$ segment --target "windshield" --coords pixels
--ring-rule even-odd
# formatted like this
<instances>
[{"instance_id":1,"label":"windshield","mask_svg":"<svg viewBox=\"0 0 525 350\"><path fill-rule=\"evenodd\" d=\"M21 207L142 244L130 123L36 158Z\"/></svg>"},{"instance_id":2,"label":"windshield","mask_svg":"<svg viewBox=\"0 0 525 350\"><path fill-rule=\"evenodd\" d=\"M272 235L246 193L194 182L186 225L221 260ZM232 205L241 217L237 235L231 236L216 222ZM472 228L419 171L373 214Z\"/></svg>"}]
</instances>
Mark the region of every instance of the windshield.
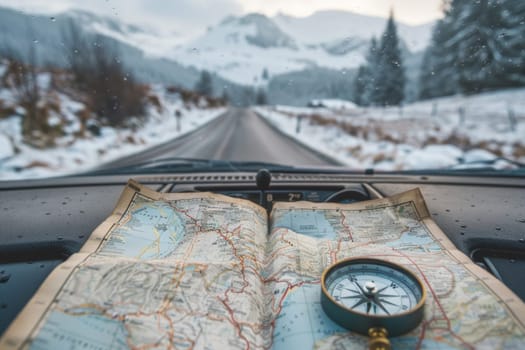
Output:
<instances>
[{"instance_id":1,"label":"windshield","mask_svg":"<svg viewBox=\"0 0 525 350\"><path fill-rule=\"evenodd\" d=\"M147 172L160 161L168 172L181 170L176 164L217 166L234 169L243 164L276 164L287 167L369 169L388 171L492 168L503 172L522 167L525 159L525 4L522 0L433 0L323 1L189 0L173 1L113 0L81 2L70 0L39 1L33 0L14 1L0 0L0 180L41 178L105 170L110 173L139 164L136 171Z\"/></svg>"}]
</instances>

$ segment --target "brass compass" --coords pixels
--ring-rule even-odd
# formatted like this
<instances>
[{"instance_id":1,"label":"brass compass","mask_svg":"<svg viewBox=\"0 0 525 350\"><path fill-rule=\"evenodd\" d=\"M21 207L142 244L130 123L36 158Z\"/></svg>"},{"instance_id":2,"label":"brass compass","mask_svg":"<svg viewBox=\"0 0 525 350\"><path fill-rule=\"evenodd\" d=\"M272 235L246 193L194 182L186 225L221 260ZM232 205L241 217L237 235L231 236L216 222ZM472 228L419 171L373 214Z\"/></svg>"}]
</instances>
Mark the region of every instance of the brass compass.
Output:
<instances>
[{"instance_id":1,"label":"brass compass","mask_svg":"<svg viewBox=\"0 0 525 350\"><path fill-rule=\"evenodd\" d=\"M424 315L424 305L426 297L426 291L418 277L408 270L401 266L382 260L363 257L347 259L333 264L324 271L321 280L321 305L326 314L335 322L347 329L361 334L370 336L370 349L389 349L390 345L387 336L397 336L408 332L418 326Z\"/></svg>"}]
</instances>

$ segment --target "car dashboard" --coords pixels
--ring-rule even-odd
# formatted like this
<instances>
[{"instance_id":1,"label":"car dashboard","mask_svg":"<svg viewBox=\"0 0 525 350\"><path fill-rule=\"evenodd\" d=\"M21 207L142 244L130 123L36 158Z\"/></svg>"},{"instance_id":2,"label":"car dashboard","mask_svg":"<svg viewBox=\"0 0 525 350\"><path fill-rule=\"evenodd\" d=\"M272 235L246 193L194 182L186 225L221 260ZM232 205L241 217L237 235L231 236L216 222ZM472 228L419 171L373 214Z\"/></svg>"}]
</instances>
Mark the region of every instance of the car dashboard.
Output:
<instances>
[{"instance_id":1,"label":"car dashboard","mask_svg":"<svg viewBox=\"0 0 525 350\"><path fill-rule=\"evenodd\" d=\"M0 183L0 334L3 333L53 269L80 249L95 228L110 215L129 177L160 192L212 192L249 200L262 205L270 212L273 203L280 201L300 201L348 203L389 196L415 188L420 188L433 219L455 245L460 250L507 285L517 295L525 301L525 281L522 277L525 269L525 179L508 177L395 175L389 174L361 175L341 173L274 172L266 185L261 187L257 172L233 172L205 173L192 173L141 175L82 176L51 179Z\"/></svg>"}]
</instances>

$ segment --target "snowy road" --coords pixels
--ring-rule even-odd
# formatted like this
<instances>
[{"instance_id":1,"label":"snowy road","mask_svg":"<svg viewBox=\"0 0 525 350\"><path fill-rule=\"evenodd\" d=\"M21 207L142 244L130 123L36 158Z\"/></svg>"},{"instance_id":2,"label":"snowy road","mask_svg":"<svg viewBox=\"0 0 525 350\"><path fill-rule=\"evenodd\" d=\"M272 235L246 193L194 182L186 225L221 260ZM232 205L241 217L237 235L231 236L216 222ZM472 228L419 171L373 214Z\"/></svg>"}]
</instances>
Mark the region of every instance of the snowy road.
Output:
<instances>
[{"instance_id":1,"label":"snowy road","mask_svg":"<svg viewBox=\"0 0 525 350\"><path fill-rule=\"evenodd\" d=\"M231 109L224 114L205 125L194 132L143 152L106 164L102 168L106 169L127 166L155 159L170 157L183 157L219 160L267 162L295 166L322 166L337 165L334 161L313 152L286 136L278 132L254 112L248 109Z\"/></svg>"}]
</instances>

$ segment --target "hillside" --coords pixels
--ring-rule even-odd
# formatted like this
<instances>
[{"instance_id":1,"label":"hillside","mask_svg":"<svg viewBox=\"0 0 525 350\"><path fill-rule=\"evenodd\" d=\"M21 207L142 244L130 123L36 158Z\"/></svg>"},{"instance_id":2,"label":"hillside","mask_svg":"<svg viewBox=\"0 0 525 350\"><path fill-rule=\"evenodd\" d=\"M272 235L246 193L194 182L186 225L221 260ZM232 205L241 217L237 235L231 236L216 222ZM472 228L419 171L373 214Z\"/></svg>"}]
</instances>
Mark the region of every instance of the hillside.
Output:
<instances>
[{"instance_id":1,"label":"hillside","mask_svg":"<svg viewBox=\"0 0 525 350\"><path fill-rule=\"evenodd\" d=\"M39 92L35 100L39 117L30 124L31 113L18 72L21 66L16 62L3 59L0 63L0 180L54 176L87 171L103 163L137 152L166 141L192 130L222 113L224 109L216 107L218 102L188 91L157 85L143 87L145 95L145 111L143 115L128 116L122 125L114 126L109 123L105 115L98 115L89 105L89 95L73 86L71 74L66 70L50 70L39 68L36 72L36 80Z\"/></svg>"}]
</instances>

